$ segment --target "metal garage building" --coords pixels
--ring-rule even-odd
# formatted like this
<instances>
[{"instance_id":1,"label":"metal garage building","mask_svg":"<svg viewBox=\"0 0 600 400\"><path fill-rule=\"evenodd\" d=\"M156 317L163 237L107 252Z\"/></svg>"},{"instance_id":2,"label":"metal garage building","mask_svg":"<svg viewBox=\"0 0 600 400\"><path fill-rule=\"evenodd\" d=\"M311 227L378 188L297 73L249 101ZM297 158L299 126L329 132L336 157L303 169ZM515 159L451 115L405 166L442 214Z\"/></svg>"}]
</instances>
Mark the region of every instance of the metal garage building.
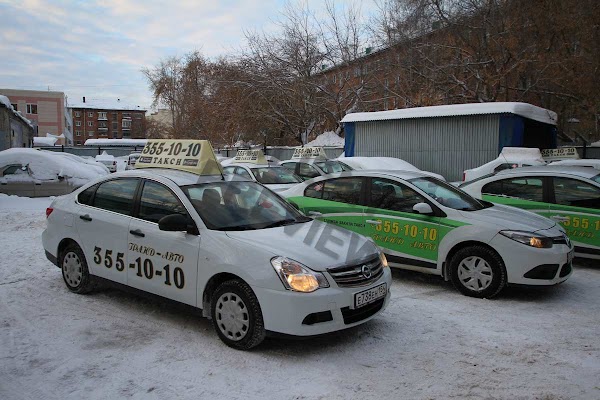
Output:
<instances>
[{"instance_id":1,"label":"metal garage building","mask_svg":"<svg viewBox=\"0 0 600 400\"><path fill-rule=\"evenodd\" d=\"M494 103L463 104L414 108L386 111L347 114L343 119L345 131L345 156L383 156L400 158L409 162L421 169L442 174L449 181L461 180L464 170L479 166L496 158L504 146L520 147L557 148L556 113L527 103L498 102Z\"/></svg>"}]
</instances>

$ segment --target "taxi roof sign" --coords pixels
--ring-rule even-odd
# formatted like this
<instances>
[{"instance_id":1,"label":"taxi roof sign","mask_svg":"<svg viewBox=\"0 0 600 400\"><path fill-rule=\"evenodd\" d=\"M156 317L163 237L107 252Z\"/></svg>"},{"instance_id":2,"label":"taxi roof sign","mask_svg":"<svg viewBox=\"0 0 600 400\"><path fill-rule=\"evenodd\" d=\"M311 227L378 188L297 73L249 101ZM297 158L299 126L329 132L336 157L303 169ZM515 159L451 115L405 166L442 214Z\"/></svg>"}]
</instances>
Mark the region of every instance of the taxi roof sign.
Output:
<instances>
[{"instance_id":1,"label":"taxi roof sign","mask_svg":"<svg viewBox=\"0 0 600 400\"><path fill-rule=\"evenodd\" d=\"M235 162L245 163L260 164L269 164L262 150L238 150L234 159Z\"/></svg>"},{"instance_id":2,"label":"taxi roof sign","mask_svg":"<svg viewBox=\"0 0 600 400\"><path fill-rule=\"evenodd\" d=\"M136 169L143 168L160 168L180 170L203 176L206 175L222 175L222 170L221 166L217 160L210 142L206 140L185 140L163 139L149 139L140 156L136 163Z\"/></svg>"},{"instance_id":3,"label":"taxi roof sign","mask_svg":"<svg viewBox=\"0 0 600 400\"><path fill-rule=\"evenodd\" d=\"M576 148L574 147L561 147L563 148L551 149L542 149L541 152L542 156L545 161L549 161L569 159L578 159L580 158Z\"/></svg>"},{"instance_id":4,"label":"taxi roof sign","mask_svg":"<svg viewBox=\"0 0 600 400\"><path fill-rule=\"evenodd\" d=\"M309 158L316 159L328 159L323 147L296 147L293 154L291 159L305 159Z\"/></svg>"}]
</instances>

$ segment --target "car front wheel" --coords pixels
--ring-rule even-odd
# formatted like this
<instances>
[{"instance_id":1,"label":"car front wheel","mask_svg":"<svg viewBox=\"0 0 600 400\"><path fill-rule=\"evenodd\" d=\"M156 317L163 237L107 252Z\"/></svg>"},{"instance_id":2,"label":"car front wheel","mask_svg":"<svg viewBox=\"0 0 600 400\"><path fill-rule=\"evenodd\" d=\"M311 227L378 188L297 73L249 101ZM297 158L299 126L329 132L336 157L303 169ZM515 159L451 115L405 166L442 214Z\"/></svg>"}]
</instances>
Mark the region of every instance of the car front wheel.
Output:
<instances>
[{"instance_id":1,"label":"car front wheel","mask_svg":"<svg viewBox=\"0 0 600 400\"><path fill-rule=\"evenodd\" d=\"M214 327L221 340L230 347L241 350L248 350L260 344L264 339L266 335L261 309L258 300L250 287L244 282L240 280L229 280L219 285L212 295L211 302L211 314Z\"/></svg>"},{"instance_id":2,"label":"car front wheel","mask_svg":"<svg viewBox=\"0 0 600 400\"><path fill-rule=\"evenodd\" d=\"M468 296L480 298L491 298L495 296L506 286L507 278L505 267L501 257L493 250L483 246L469 246L458 251L452 258L450 262L450 274L453 285L462 293Z\"/></svg>"}]
</instances>

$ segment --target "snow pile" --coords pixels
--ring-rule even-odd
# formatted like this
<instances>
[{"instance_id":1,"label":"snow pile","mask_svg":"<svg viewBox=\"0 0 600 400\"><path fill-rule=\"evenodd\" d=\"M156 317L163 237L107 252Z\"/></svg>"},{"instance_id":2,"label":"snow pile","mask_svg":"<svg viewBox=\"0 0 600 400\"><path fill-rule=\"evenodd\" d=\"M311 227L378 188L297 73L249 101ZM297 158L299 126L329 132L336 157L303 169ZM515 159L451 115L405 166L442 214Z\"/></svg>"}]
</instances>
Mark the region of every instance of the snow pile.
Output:
<instances>
[{"instance_id":1,"label":"snow pile","mask_svg":"<svg viewBox=\"0 0 600 400\"><path fill-rule=\"evenodd\" d=\"M33 138L33 142L34 146L54 146L57 140L58 140L56 136L52 137L35 137Z\"/></svg>"},{"instance_id":2,"label":"snow pile","mask_svg":"<svg viewBox=\"0 0 600 400\"><path fill-rule=\"evenodd\" d=\"M13 148L0 152L0 165L19 164L23 166L28 166L32 178L38 180L51 180L58 179L59 176L67 178L72 185L80 186L91 180L96 179L106 174L101 172L92 166L87 166L84 161L78 162L57 153L24 148Z\"/></svg>"},{"instance_id":3,"label":"snow pile","mask_svg":"<svg viewBox=\"0 0 600 400\"><path fill-rule=\"evenodd\" d=\"M109 155L106 151L103 151L102 154L96 156L95 159L98 161L111 161L115 160L115 157L113 155Z\"/></svg>"},{"instance_id":4,"label":"snow pile","mask_svg":"<svg viewBox=\"0 0 600 400\"><path fill-rule=\"evenodd\" d=\"M329 131L317 136L314 140L310 142L305 145L307 147L344 147L345 142L344 138L339 137L334 131Z\"/></svg>"},{"instance_id":5,"label":"snow pile","mask_svg":"<svg viewBox=\"0 0 600 400\"><path fill-rule=\"evenodd\" d=\"M541 152L538 148L507 147L504 147L499 155L498 159L504 160L508 160L508 162L514 162L526 160L534 160L544 162Z\"/></svg>"},{"instance_id":6,"label":"snow pile","mask_svg":"<svg viewBox=\"0 0 600 400\"><path fill-rule=\"evenodd\" d=\"M0 193L0 209L4 211L35 211L44 212L47 207L49 207L54 197L42 197L34 198L22 197Z\"/></svg>"},{"instance_id":7,"label":"snow pile","mask_svg":"<svg viewBox=\"0 0 600 400\"><path fill-rule=\"evenodd\" d=\"M598 142L594 142L589 145L592 147L600 147L600 141L596 141Z\"/></svg>"},{"instance_id":8,"label":"snow pile","mask_svg":"<svg viewBox=\"0 0 600 400\"><path fill-rule=\"evenodd\" d=\"M72 154L64 152L54 152L42 150L44 152L48 152L56 156L60 157L64 157L76 162L85 164L90 167L96 170L99 174L104 175L111 173L105 165L101 163L96 161L94 157L82 157Z\"/></svg>"}]
</instances>

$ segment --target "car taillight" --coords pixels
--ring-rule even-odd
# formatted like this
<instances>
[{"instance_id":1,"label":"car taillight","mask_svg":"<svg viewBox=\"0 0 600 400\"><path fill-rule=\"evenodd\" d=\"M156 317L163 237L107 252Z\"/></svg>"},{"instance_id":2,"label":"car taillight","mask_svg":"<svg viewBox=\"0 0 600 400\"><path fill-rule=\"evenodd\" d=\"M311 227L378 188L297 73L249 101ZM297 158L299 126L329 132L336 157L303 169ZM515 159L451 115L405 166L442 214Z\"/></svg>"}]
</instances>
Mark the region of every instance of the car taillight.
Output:
<instances>
[{"instance_id":1,"label":"car taillight","mask_svg":"<svg viewBox=\"0 0 600 400\"><path fill-rule=\"evenodd\" d=\"M48 207L46 210L46 217L48 218L53 211L53 208Z\"/></svg>"},{"instance_id":2,"label":"car taillight","mask_svg":"<svg viewBox=\"0 0 600 400\"><path fill-rule=\"evenodd\" d=\"M463 172L463 179L461 180L465 181L466 179L466 172Z\"/></svg>"}]
</instances>

